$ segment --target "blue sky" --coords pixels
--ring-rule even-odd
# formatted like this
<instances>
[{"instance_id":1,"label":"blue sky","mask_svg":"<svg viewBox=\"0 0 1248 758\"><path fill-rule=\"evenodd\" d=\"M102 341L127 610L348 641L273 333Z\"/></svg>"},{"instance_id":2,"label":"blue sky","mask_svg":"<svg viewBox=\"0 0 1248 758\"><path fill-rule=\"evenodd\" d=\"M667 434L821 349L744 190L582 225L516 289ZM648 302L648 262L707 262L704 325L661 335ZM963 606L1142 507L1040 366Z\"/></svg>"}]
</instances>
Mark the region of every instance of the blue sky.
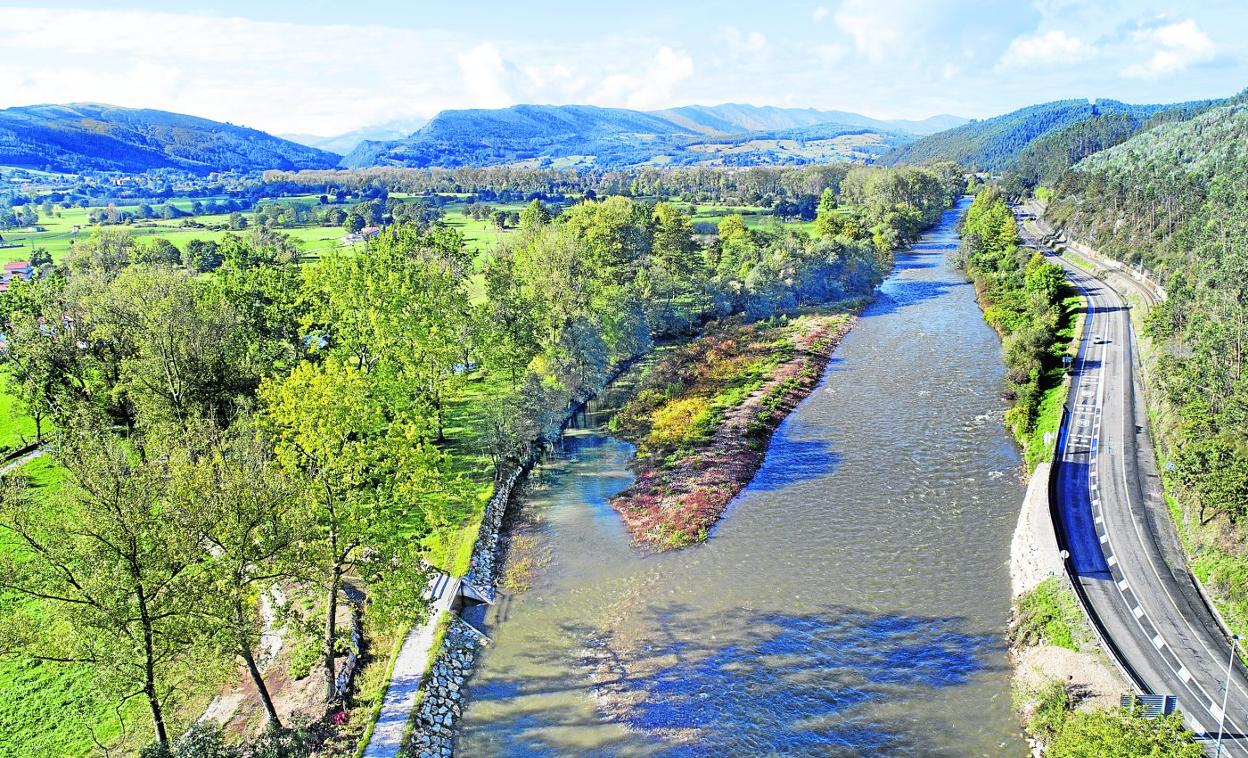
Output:
<instances>
[{"instance_id":1,"label":"blue sky","mask_svg":"<svg viewBox=\"0 0 1248 758\"><path fill-rule=\"evenodd\" d=\"M1231 95L1248 86L1248 1L1020 0L838 0L698 3L646 0L623 2L384 2L379 0L276 2L45 1L0 4L0 107L41 102L93 101L175 110L283 133L333 134L395 119L430 116L444 108L497 107L521 102L578 103L649 109L683 104L733 102L852 110L879 117L919 118L943 112L978 118L1058 98L1108 97L1134 102L1163 102Z\"/></svg>"}]
</instances>

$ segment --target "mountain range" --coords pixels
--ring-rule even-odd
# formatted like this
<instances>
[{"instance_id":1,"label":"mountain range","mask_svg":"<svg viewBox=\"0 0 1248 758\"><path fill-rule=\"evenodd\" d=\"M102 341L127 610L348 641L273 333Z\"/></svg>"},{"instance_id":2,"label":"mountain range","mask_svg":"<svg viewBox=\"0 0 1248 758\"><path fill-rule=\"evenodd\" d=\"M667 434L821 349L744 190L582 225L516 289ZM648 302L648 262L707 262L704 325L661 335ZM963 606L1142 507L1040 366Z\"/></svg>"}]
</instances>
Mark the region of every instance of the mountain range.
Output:
<instances>
[{"instance_id":1,"label":"mountain range","mask_svg":"<svg viewBox=\"0 0 1248 758\"><path fill-rule=\"evenodd\" d=\"M216 171L255 171L281 168L291 170L333 167L340 156L279 138L260 131L195 117L156 110L123 108L89 102L64 105L33 105L0 110L0 164L65 172L93 170L139 172L151 169L172 168L201 173Z\"/></svg>"},{"instance_id":2,"label":"mountain range","mask_svg":"<svg viewBox=\"0 0 1248 758\"><path fill-rule=\"evenodd\" d=\"M322 136L306 134L282 134L277 136L301 144L341 155L347 154L362 142L367 140L376 141L398 140L414 132L427 123L428 119L412 117L396 119L380 124L367 126L332 136Z\"/></svg>"},{"instance_id":3,"label":"mountain range","mask_svg":"<svg viewBox=\"0 0 1248 758\"><path fill-rule=\"evenodd\" d=\"M996 172L1013 171L1027 187L1053 178L1085 156L1121 142L1163 121L1189 118L1224 101L1137 105L1110 100L1064 100L1034 105L992 118L970 121L945 115L918 121L878 120L850 112L729 104L646 111L579 105L519 105L498 109L447 110L423 124L418 120L398 120L332 137L292 135L290 140L252 129L181 114L88 103L25 106L0 110L0 164L68 172L91 170L130 171L169 168L199 172L356 168L372 166L437 167L512 165L531 167L621 169L643 166L717 165L742 166L848 161L911 164L947 159L975 169Z\"/></svg>"},{"instance_id":4,"label":"mountain range","mask_svg":"<svg viewBox=\"0 0 1248 758\"><path fill-rule=\"evenodd\" d=\"M450 110L441 112L419 130L399 140L361 142L341 163L349 168L377 165L440 167L526 163L539 166L596 166L602 168L622 168L641 165L679 165L702 164L739 165L810 162L820 160L867 160L923 135L966 122L958 117L943 115L920 121L884 121L848 112L726 104L717 106L688 106L658 111L642 111L581 105L519 105L501 109Z\"/></svg>"}]
</instances>

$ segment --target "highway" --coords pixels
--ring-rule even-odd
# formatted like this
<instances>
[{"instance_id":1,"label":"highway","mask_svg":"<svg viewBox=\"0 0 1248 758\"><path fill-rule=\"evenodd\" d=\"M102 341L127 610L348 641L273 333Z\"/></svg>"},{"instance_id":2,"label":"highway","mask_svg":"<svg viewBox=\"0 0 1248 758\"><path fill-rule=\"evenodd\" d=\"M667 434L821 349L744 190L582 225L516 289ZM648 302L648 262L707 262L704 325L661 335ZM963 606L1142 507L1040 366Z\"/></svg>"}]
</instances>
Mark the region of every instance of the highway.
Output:
<instances>
[{"instance_id":1,"label":"highway","mask_svg":"<svg viewBox=\"0 0 1248 758\"><path fill-rule=\"evenodd\" d=\"M1088 308L1058 444L1052 489L1058 514L1058 541L1069 554L1068 565L1089 612L1119 663L1145 694L1174 694L1188 726L1205 741L1211 755L1219 726L1230 644L1192 579L1162 494L1146 420L1129 311L1120 292L1064 259L1051 257L1063 265L1070 280L1084 293ZM1238 661L1232 672L1221 755L1248 756L1248 677Z\"/></svg>"}]
</instances>

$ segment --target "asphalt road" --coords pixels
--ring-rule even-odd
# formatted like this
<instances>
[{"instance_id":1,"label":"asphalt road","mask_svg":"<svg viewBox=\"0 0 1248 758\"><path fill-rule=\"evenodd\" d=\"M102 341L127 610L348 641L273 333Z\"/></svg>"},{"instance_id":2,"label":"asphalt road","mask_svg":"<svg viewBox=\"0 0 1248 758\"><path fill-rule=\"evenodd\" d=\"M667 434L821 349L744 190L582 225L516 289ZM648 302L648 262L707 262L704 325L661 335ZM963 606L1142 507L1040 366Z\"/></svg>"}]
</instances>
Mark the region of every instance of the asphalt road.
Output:
<instances>
[{"instance_id":1,"label":"asphalt road","mask_svg":"<svg viewBox=\"0 0 1248 758\"><path fill-rule=\"evenodd\" d=\"M1193 581L1162 495L1136 371L1137 366L1129 311L1120 293L1064 259L1055 259L1066 268L1068 278L1082 290L1089 305L1060 436L1054 473L1054 489L1062 524L1058 540L1070 554L1071 569L1094 619L1118 659L1146 694L1175 694L1188 726L1206 741L1211 754L1219 726L1230 644ZM1242 665L1235 664L1226 709L1222 755L1248 756L1248 678Z\"/></svg>"}]
</instances>

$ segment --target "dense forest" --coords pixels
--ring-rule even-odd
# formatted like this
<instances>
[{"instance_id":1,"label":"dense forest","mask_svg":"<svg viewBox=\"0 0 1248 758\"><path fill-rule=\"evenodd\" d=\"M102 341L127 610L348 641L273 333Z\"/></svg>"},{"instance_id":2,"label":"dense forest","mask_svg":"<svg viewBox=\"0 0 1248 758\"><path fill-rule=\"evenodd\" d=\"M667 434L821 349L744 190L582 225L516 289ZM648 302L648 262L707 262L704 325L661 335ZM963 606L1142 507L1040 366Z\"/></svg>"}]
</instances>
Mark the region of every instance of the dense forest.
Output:
<instances>
[{"instance_id":1,"label":"dense forest","mask_svg":"<svg viewBox=\"0 0 1248 758\"><path fill-rule=\"evenodd\" d=\"M880 159L886 165L915 164L938 160L953 161L971 170L998 172L1011 168L1017 160L1025 166L1040 164L1034 171L1046 167L1055 155L1071 149L1084 153L1110 145L1127 130L1133 131L1158 113L1169 110L1188 111L1210 105L1213 101L1176 105L1134 105L1104 99L1094 102L1083 100L1065 100L1031 106L1006 114L970 123L926 137L895 149ZM1047 135L1062 133L1054 142L1035 144Z\"/></svg>"},{"instance_id":2,"label":"dense forest","mask_svg":"<svg viewBox=\"0 0 1248 758\"><path fill-rule=\"evenodd\" d=\"M459 233L435 224L395 223L363 248L303 262L288 239L262 228L229 237L213 251L219 259L211 276L117 227L100 228L48 275L14 287L0 302L4 371L28 412L56 429L49 452L62 472L55 488L7 475L0 505L0 649L89 673L95 699L142 705L151 738L161 747L198 715L186 710L193 694L240 670L262 694L271 727L283 728L255 660L271 589L281 584L308 634L327 702L342 703L337 674L353 645L339 627L339 606L362 594L369 629L402 627L421 615L426 565L462 572L491 477L507 473L532 447L557 435L570 408L599 392L617 368L661 340L697 333L705 324L732 316L755 321L811 305L868 295L891 267L893 249L914 239L964 188L956 166L853 170L823 191L816 237L793 229L753 231L729 215L708 240L695 236L691 218L670 204L615 196L581 202L556 215L536 200L520 216L520 230L479 261L467 253Z\"/></svg>"}]
</instances>

